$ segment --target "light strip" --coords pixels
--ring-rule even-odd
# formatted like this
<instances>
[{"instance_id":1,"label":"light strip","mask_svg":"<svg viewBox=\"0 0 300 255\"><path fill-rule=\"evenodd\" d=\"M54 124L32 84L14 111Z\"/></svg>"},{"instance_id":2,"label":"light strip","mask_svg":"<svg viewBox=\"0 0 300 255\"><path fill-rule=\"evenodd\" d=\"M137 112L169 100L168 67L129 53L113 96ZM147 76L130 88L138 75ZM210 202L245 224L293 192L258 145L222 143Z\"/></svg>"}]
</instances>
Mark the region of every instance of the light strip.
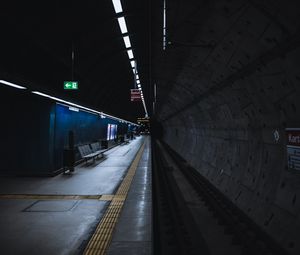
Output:
<instances>
[{"instance_id":1,"label":"light strip","mask_svg":"<svg viewBox=\"0 0 300 255\"><path fill-rule=\"evenodd\" d=\"M122 6L120 0L112 0L115 11L115 13L119 13L123 11L122 8Z\"/></svg>"},{"instance_id":2,"label":"light strip","mask_svg":"<svg viewBox=\"0 0 300 255\"><path fill-rule=\"evenodd\" d=\"M136 67L136 62L132 59L134 59L133 51L128 49L131 48L131 44L129 36L127 35L128 36L123 36L123 40L126 48L127 50L128 58L129 58L133 73L135 77L136 83L138 86L142 94L141 84L140 86L139 76ZM166 27L166 0L164 0L164 9L163 34L163 45L165 51L166 41L166 31L165 33ZM119 17L118 20L119 26L122 34L128 33L128 28L127 30L126 22L124 17ZM116 14L123 12L120 0L112 0ZM142 95L142 99L145 112L145 116L148 117L148 113L146 107L145 100L144 102L144 98Z\"/></svg>"},{"instance_id":3,"label":"light strip","mask_svg":"<svg viewBox=\"0 0 300 255\"><path fill-rule=\"evenodd\" d=\"M145 112L145 117L148 117L148 113L146 107L146 105L144 99L142 100Z\"/></svg>"},{"instance_id":4,"label":"light strip","mask_svg":"<svg viewBox=\"0 0 300 255\"><path fill-rule=\"evenodd\" d=\"M163 11L163 50L167 49L166 48L166 0L164 0Z\"/></svg>"},{"instance_id":5,"label":"light strip","mask_svg":"<svg viewBox=\"0 0 300 255\"><path fill-rule=\"evenodd\" d=\"M56 101L62 103L76 107L86 110L90 112L102 115L119 121L124 121L131 124L136 125L136 124L131 122L114 116L101 112L76 104L72 103L73 102L66 101L62 99L55 97L49 95L38 91L32 91L32 93L37 95L45 97Z\"/></svg>"},{"instance_id":6,"label":"light strip","mask_svg":"<svg viewBox=\"0 0 300 255\"><path fill-rule=\"evenodd\" d=\"M130 62L132 68L136 67L135 66L135 62L136 61L132 60Z\"/></svg>"},{"instance_id":7,"label":"light strip","mask_svg":"<svg viewBox=\"0 0 300 255\"><path fill-rule=\"evenodd\" d=\"M129 59L133 59L134 58L133 51L131 50L127 50L127 52Z\"/></svg>"},{"instance_id":8,"label":"light strip","mask_svg":"<svg viewBox=\"0 0 300 255\"><path fill-rule=\"evenodd\" d=\"M5 85L13 87L19 89L26 89L28 88L12 83L4 80L0 80L0 84L1 83Z\"/></svg>"},{"instance_id":9,"label":"light strip","mask_svg":"<svg viewBox=\"0 0 300 255\"><path fill-rule=\"evenodd\" d=\"M130 40L129 36L124 36L123 38L126 48L130 48L131 46Z\"/></svg>"},{"instance_id":10,"label":"light strip","mask_svg":"<svg viewBox=\"0 0 300 255\"><path fill-rule=\"evenodd\" d=\"M125 19L124 17L120 17L119 19L118 17L118 21L120 29L122 34L124 34L128 32L126 24Z\"/></svg>"}]
</instances>

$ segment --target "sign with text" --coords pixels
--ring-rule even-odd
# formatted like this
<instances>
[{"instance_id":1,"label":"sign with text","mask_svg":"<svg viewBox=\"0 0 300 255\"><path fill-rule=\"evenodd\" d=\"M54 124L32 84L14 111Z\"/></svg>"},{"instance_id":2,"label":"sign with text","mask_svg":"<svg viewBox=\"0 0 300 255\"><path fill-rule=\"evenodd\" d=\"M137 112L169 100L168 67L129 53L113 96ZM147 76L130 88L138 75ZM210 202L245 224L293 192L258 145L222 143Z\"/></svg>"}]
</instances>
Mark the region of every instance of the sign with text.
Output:
<instances>
[{"instance_id":1,"label":"sign with text","mask_svg":"<svg viewBox=\"0 0 300 255\"><path fill-rule=\"evenodd\" d=\"M141 101L141 93L139 89L131 89L131 102L137 101Z\"/></svg>"},{"instance_id":2,"label":"sign with text","mask_svg":"<svg viewBox=\"0 0 300 255\"><path fill-rule=\"evenodd\" d=\"M78 90L78 82L76 81L64 81L64 89L67 90Z\"/></svg>"},{"instance_id":3,"label":"sign with text","mask_svg":"<svg viewBox=\"0 0 300 255\"><path fill-rule=\"evenodd\" d=\"M137 118L137 122L140 123L149 123L150 122L150 118Z\"/></svg>"},{"instance_id":4,"label":"sign with text","mask_svg":"<svg viewBox=\"0 0 300 255\"><path fill-rule=\"evenodd\" d=\"M288 168L294 170L300 170L300 128L286 128L286 134L287 148L287 152Z\"/></svg>"}]
</instances>

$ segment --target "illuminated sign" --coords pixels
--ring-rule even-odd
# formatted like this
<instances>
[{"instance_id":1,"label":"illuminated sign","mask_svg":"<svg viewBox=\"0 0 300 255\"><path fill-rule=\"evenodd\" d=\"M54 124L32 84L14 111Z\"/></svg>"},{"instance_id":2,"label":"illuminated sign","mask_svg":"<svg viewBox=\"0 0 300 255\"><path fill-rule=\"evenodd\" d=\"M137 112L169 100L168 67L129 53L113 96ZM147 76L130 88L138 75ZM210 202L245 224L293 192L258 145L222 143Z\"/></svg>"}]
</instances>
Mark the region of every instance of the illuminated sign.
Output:
<instances>
[{"instance_id":1,"label":"illuminated sign","mask_svg":"<svg viewBox=\"0 0 300 255\"><path fill-rule=\"evenodd\" d=\"M148 118L137 118L137 122L139 123L143 122L144 123L149 123L150 119Z\"/></svg>"},{"instance_id":2,"label":"illuminated sign","mask_svg":"<svg viewBox=\"0 0 300 255\"><path fill-rule=\"evenodd\" d=\"M294 170L300 170L300 128L286 128L287 154L288 166L289 169Z\"/></svg>"},{"instance_id":3,"label":"illuminated sign","mask_svg":"<svg viewBox=\"0 0 300 255\"><path fill-rule=\"evenodd\" d=\"M64 84L64 89L67 90L78 90L78 82L76 81L65 81Z\"/></svg>"},{"instance_id":4,"label":"illuminated sign","mask_svg":"<svg viewBox=\"0 0 300 255\"><path fill-rule=\"evenodd\" d=\"M141 101L141 91L138 89L131 89L131 102L137 101Z\"/></svg>"},{"instance_id":5,"label":"illuminated sign","mask_svg":"<svg viewBox=\"0 0 300 255\"><path fill-rule=\"evenodd\" d=\"M116 138L117 136L117 125L115 124L108 124L107 129L107 140L112 140Z\"/></svg>"}]
</instances>

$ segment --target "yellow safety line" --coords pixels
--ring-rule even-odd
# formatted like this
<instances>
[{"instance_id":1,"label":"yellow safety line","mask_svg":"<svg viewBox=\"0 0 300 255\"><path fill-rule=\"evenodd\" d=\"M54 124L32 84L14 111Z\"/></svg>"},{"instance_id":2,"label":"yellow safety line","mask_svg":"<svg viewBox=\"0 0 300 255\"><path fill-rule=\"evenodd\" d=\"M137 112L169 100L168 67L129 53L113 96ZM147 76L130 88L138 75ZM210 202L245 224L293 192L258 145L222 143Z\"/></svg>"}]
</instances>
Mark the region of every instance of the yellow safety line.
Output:
<instances>
[{"instance_id":1,"label":"yellow safety line","mask_svg":"<svg viewBox=\"0 0 300 255\"><path fill-rule=\"evenodd\" d=\"M99 223L84 252L85 255L101 255L105 254L111 240L113 231L120 214L122 208L134 176L139 162L142 156L143 151L146 144L143 144L139 150L125 177L122 182L112 200L104 215Z\"/></svg>"},{"instance_id":2,"label":"yellow safety line","mask_svg":"<svg viewBox=\"0 0 300 255\"><path fill-rule=\"evenodd\" d=\"M0 194L0 200L3 199L28 199L47 200L80 200L89 199L105 201L110 201L113 199L114 195L107 195L109 194L101 195L62 195L46 194L48 195L40 194Z\"/></svg>"}]
</instances>

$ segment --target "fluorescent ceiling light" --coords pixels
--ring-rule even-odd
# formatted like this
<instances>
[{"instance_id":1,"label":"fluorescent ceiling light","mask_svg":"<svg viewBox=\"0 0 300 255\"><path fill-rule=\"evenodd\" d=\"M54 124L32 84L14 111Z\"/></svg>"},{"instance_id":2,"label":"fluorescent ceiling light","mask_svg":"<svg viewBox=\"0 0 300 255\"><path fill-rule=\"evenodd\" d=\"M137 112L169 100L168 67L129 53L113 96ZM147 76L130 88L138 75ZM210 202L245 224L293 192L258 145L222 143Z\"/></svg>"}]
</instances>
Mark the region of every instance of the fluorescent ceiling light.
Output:
<instances>
[{"instance_id":1,"label":"fluorescent ceiling light","mask_svg":"<svg viewBox=\"0 0 300 255\"><path fill-rule=\"evenodd\" d=\"M39 95L56 101L62 103L82 109L98 114L100 114L100 116L103 116L118 120L119 121L125 121L127 123L131 123L132 125L136 125L136 124L126 120L121 119L117 117L94 110L77 104L71 103L73 102L66 101L62 99L54 97L44 93L36 91L32 91L33 94Z\"/></svg>"},{"instance_id":2,"label":"fluorescent ceiling light","mask_svg":"<svg viewBox=\"0 0 300 255\"><path fill-rule=\"evenodd\" d=\"M130 62L131 65L134 69L135 65L135 61L133 60L131 61Z\"/></svg>"},{"instance_id":3,"label":"fluorescent ceiling light","mask_svg":"<svg viewBox=\"0 0 300 255\"><path fill-rule=\"evenodd\" d=\"M130 40L129 36L124 36L123 38L126 48L130 48L131 46Z\"/></svg>"},{"instance_id":4,"label":"fluorescent ceiling light","mask_svg":"<svg viewBox=\"0 0 300 255\"><path fill-rule=\"evenodd\" d=\"M141 88L141 85L140 84L136 85L139 87L137 88Z\"/></svg>"},{"instance_id":5,"label":"fluorescent ceiling light","mask_svg":"<svg viewBox=\"0 0 300 255\"><path fill-rule=\"evenodd\" d=\"M133 59L134 58L133 53L133 51L131 50L127 50L127 52L129 59Z\"/></svg>"},{"instance_id":6,"label":"fluorescent ceiling light","mask_svg":"<svg viewBox=\"0 0 300 255\"><path fill-rule=\"evenodd\" d=\"M20 89L26 89L28 88L12 83L4 80L0 80L0 84L1 83L5 85Z\"/></svg>"},{"instance_id":7,"label":"fluorescent ceiling light","mask_svg":"<svg viewBox=\"0 0 300 255\"><path fill-rule=\"evenodd\" d=\"M139 75L136 75L136 79L138 80L139 79Z\"/></svg>"},{"instance_id":8,"label":"fluorescent ceiling light","mask_svg":"<svg viewBox=\"0 0 300 255\"><path fill-rule=\"evenodd\" d=\"M112 0L114 6L115 12L115 13L119 13L123 11L122 8L122 6L120 0Z\"/></svg>"},{"instance_id":9,"label":"fluorescent ceiling light","mask_svg":"<svg viewBox=\"0 0 300 255\"><path fill-rule=\"evenodd\" d=\"M119 19L118 17L118 21L121 31L122 35L123 34L128 32L126 24L125 19L124 17L120 17Z\"/></svg>"},{"instance_id":10,"label":"fluorescent ceiling light","mask_svg":"<svg viewBox=\"0 0 300 255\"><path fill-rule=\"evenodd\" d=\"M140 84L140 80L137 80L136 83L139 84Z\"/></svg>"}]
</instances>

